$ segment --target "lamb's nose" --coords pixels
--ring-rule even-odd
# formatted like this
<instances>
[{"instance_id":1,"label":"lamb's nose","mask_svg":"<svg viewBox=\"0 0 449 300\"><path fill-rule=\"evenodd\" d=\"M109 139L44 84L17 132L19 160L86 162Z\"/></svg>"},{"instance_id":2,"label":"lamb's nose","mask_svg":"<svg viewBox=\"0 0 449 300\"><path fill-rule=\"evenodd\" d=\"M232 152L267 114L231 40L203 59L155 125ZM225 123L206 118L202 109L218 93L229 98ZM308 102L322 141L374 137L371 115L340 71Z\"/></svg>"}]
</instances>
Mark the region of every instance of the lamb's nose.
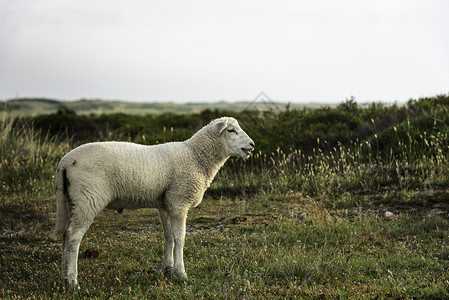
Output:
<instances>
[{"instance_id":1,"label":"lamb's nose","mask_svg":"<svg viewBox=\"0 0 449 300\"><path fill-rule=\"evenodd\" d=\"M255 148L255 146L254 142L251 142L250 145L251 147Z\"/></svg>"}]
</instances>

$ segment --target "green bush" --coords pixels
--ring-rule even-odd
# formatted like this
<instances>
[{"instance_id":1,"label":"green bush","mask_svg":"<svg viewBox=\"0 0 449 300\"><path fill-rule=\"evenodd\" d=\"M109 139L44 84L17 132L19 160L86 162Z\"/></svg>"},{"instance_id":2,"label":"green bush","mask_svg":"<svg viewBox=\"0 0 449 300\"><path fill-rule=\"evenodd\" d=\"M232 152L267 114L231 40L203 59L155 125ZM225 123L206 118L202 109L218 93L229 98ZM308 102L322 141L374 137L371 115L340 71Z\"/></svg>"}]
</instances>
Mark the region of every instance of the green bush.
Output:
<instances>
[{"instance_id":1,"label":"green bush","mask_svg":"<svg viewBox=\"0 0 449 300\"><path fill-rule=\"evenodd\" d=\"M225 165L214 188L216 192L245 193L299 190L309 193L340 191L349 188L369 188L391 185L409 188L418 188L430 183L441 184L447 181L445 167L447 156L449 120L447 109L449 96L441 95L436 97L411 100L404 106L393 105L389 106L374 103L363 109L350 99L335 108L326 107L311 109L257 112L245 111L239 113L208 110L194 114L177 114L169 113L157 115L135 116L121 113L84 116L80 116L69 110L62 110L55 114L15 120L5 125L16 135L24 135L34 141L27 144L40 143L49 144L64 138L73 142L74 146L88 141L105 140L121 140L149 144L155 144L186 139L211 120L222 115L232 116L238 119L243 127L256 143L256 151L249 161L233 159ZM4 142L5 148L11 142Z\"/></svg>"}]
</instances>

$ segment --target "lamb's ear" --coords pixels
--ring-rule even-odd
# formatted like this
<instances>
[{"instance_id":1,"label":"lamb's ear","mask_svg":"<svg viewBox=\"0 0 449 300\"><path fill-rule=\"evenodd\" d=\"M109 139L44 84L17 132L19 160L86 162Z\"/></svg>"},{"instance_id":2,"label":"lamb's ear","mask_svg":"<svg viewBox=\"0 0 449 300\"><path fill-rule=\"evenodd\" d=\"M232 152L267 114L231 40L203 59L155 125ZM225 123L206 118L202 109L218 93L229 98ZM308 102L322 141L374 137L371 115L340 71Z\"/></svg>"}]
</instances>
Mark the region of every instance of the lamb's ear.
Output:
<instances>
[{"instance_id":1,"label":"lamb's ear","mask_svg":"<svg viewBox=\"0 0 449 300\"><path fill-rule=\"evenodd\" d=\"M213 125L213 130L215 134L220 135L227 126L228 124L228 120L226 119L220 119L218 120Z\"/></svg>"}]
</instances>

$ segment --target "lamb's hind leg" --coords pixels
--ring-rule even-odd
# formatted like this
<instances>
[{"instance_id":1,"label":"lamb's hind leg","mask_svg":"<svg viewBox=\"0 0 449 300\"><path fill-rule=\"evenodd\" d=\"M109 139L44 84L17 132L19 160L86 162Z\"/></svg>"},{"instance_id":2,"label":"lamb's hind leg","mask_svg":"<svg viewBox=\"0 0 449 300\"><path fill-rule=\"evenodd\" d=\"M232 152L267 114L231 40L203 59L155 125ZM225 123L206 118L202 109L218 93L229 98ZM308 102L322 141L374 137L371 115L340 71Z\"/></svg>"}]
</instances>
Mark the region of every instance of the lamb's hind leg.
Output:
<instances>
[{"instance_id":1,"label":"lamb's hind leg","mask_svg":"<svg viewBox=\"0 0 449 300\"><path fill-rule=\"evenodd\" d=\"M80 227L75 226L71 223L65 233L64 232L63 239L62 266L62 278L65 283L68 284L69 288L78 288L77 275L77 266L80 243L85 233L90 226L91 222Z\"/></svg>"},{"instance_id":2,"label":"lamb's hind leg","mask_svg":"<svg viewBox=\"0 0 449 300\"><path fill-rule=\"evenodd\" d=\"M164 233L165 240L164 257L162 265L159 267L164 271L171 271L174 262L173 258L174 240L171 222L170 217L166 210L162 209L159 209L159 214Z\"/></svg>"},{"instance_id":3,"label":"lamb's hind leg","mask_svg":"<svg viewBox=\"0 0 449 300\"><path fill-rule=\"evenodd\" d=\"M99 197L94 197L92 193L88 193L87 189L82 191L84 192L76 193L78 198L74 197L72 201L73 205L69 225L63 237L62 269L62 278L64 282L68 284L70 288L75 288L78 286L77 277L78 272L77 270L79 249L82 238L92 223L97 214L105 207L106 200Z\"/></svg>"}]
</instances>

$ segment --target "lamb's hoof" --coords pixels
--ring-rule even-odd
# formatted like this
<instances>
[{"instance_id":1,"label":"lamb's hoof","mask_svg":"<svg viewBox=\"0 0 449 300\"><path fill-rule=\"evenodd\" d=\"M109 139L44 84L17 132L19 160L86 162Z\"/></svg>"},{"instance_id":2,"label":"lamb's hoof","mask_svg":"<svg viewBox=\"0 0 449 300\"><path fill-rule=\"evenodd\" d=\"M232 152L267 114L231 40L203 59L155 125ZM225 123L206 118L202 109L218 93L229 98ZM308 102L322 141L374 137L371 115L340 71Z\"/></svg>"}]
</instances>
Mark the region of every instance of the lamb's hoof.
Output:
<instances>
[{"instance_id":1,"label":"lamb's hoof","mask_svg":"<svg viewBox=\"0 0 449 300\"><path fill-rule=\"evenodd\" d=\"M168 276L172 274L172 269L174 269L170 266L167 266L165 267L161 264L153 268L154 271L161 272L165 275L163 276Z\"/></svg>"},{"instance_id":2,"label":"lamb's hoof","mask_svg":"<svg viewBox=\"0 0 449 300\"><path fill-rule=\"evenodd\" d=\"M76 291L80 290L80 287L77 281L75 280L76 281L70 280L65 280L65 287L66 287L68 291Z\"/></svg>"},{"instance_id":3,"label":"lamb's hoof","mask_svg":"<svg viewBox=\"0 0 449 300\"><path fill-rule=\"evenodd\" d=\"M173 275L174 275L183 280L186 280L187 279L187 275L185 271L180 271L182 272L177 271L173 271Z\"/></svg>"}]
</instances>

